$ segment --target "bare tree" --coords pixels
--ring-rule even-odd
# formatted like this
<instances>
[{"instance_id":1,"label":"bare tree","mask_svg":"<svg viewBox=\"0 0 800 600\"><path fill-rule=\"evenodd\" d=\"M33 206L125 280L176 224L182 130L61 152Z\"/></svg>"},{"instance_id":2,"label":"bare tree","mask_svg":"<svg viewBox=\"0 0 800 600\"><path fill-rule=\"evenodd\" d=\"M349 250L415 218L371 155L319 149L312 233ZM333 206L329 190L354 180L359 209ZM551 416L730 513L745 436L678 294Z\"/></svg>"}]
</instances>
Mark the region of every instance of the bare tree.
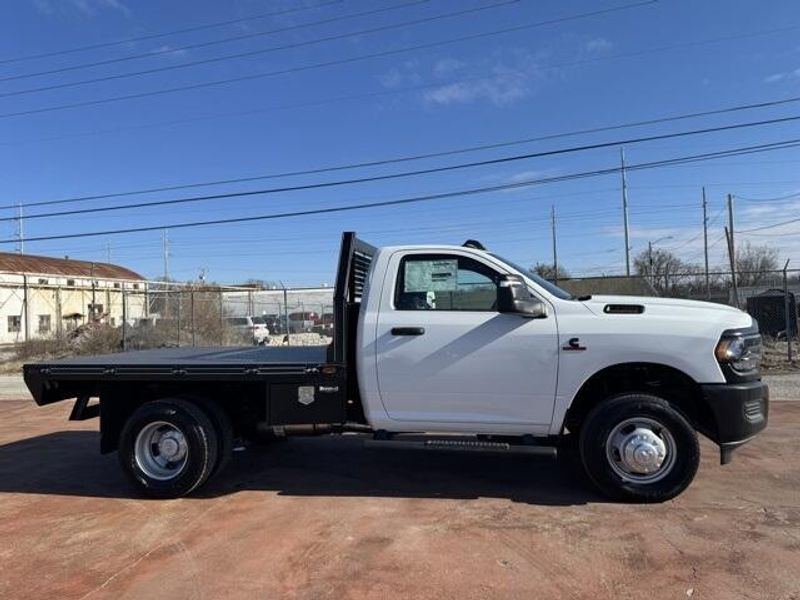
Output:
<instances>
[{"instance_id":1,"label":"bare tree","mask_svg":"<svg viewBox=\"0 0 800 600\"><path fill-rule=\"evenodd\" d=\"M663 249L655 249L651 251L646 249L640 252L634 259L634 268L637 275L647 277L655 289L662 294L674 295L679 282L675 275L692 271L693 267L683 262L673 253Z\"/></svg>"},{"instance_id":2,"label":"bare tree","mask_svg":"<svg viewBox=\"0 0 800 600\"><path fill-rule=\"evenodd\" d=\"M740 286L745 287L762 285L768 281L769 271L775 271L779 269L778 251L767 246L753 246L748 241L736 249L735 265L737 273L737 279Z\"/></svg>"},{"instance_id":3,"label":"bare tree","mask_svg":"<svg viewBox=\"0 0 800 600\"><path fill-rule=\"evenodd\" d=\"M530 268L530 271L550 281L554 281L556 273L553 264L538 262ZM570 279L570 274L559 264L557 274L559 280L564 279Z\"/></svg>"},{"instance_id":4,"label":"bare tree","mask_svg":"<svg viewBox=\"0 0 800 600\"><path fill-rule=\"evenodd\" d=\"M281 287L278 283L273 281L255 278L250 278L245 281L244 286L257 288L264 289L277 289Z\"/></svg>"}]
</instances>

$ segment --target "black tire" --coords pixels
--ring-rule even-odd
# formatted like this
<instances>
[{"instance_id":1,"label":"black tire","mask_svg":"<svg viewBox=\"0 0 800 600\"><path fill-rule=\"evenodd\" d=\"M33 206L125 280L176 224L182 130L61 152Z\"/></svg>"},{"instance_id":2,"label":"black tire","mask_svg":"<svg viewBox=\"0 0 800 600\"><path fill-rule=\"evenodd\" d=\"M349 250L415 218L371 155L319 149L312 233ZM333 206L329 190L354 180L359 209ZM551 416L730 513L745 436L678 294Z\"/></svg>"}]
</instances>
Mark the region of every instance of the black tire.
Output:
<instances>
[{"instance_id":1,"label":"black tire","mask_svg":"<svg viewBox=\"0 0 800 600\"><path fill-rule=\"evenodd\" d=\"M692 481L699 466L700 451L696 432L684 416L666 400L649 394L631 393L611 398L599 404L589 413L581 427L579 448L582 464L587 476L602 493L612 499L633 502L662 502L673 498L685 490ZM669 452L664 461L671 461L671 466L660 479L644 482L624 478L613 465L607 451L607 442L615 427L629 419L643 419L655 422L667 431L658 434L662 437L670 434L674 451L671 459Z\"/></svg>"},{"instance_id":2,"label":"black tire","mask_svg":"<svg viewBox=\"0 0 800 600\"><path fill-rule=\"evenodd\" d=\"M214 400L198 397L188 399L198 404L206 413L210 418L217 434L218 445L217 446L217 460L208 479L213 478L225 468L231 459L233 451L234 440L233 435L233 428L230 419L224 409Z\"/></svg>"},{"instance_id":3,"label":"black tire","mask_svg":"<svg viewBox=\"0 0 800 600\"><path fill-rule=\"evenodd\" d=\"M118 452L120 464L130 480L146 494L158 498L177 498L190 493L203 484L208 478L216 465L219 442L215 427L205 412L198 406L190 401L179 398L170 398L148 402L139 407L126 422L121 434ZM142 431L157 422L163 422L182 433L186 445L185 462L169 478L154 478L144 469L137 458L136 445L137 438Z\"/></svg>"}]
</instances>

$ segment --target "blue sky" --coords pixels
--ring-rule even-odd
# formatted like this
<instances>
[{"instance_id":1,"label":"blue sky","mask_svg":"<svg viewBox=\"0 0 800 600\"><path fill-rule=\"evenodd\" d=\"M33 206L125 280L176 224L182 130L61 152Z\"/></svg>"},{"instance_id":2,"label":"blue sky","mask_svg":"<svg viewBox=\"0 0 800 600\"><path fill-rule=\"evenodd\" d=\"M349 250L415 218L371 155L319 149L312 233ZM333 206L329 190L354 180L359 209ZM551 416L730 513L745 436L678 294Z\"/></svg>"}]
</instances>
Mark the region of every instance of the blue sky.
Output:
<instances>
[{"instance_id":1,"label":"blue sky","mask_svg":"<svg viewBox=\"0 0 800 600\"><path fill-rule=\"evenodd\" d=\"M535 28L275 76L97 105L18 116L12 113L288 69L383 52L631 4L635 2L528 0L510 3L475 0L341 0L256 0L169 2L150 0L19 0L5 7L0 29L0 119L0 183L2 206L136 189L285 172L454 149L800 95L800 8L795 0L666 1ZM298 286L331 283L340 231L353 228L374 244L459 242L472 237L521 264L551 261L550 206L556 205L560 262L574 275L624 272L620 178L614 175L395 207L222 226L170 230L172 276L185 281L206 269L210 280L233 283L256 277ZM708 188L712 266L725 264L721 209L727 192L743 198L736 202L737 229L758 228L800 215L800 197L768 202L745 201L799 194L798 148L628 173L633 255L653 241L691 261L702 261L701 186ZM350 186L133 210L24 221L25 236L42 236L245 216L384 200L486 186L616 166L620 149L613 148ZM398 165L99 200L72 206L83 208L377 175L632 137L797 115L798 103L781 107L553 140ZM155 278L163 273L162 233L154 232L25 243L25 252L105 261L110 246L112 260ZM799 138L800 123L790 123L625 146L629 164ZM349 34L338 40L108 81L40 91L28 90ZM11 59L320 4L315 8L213 28L30 60ZM794 224L738 236L738 242L768 243L800 267L800 226ZM366 34L360 31L493 4L493 9ZM46 75L26 75L134 55L142 58ZM293 30L184 50L180 47L289 27ZM306 27L300 25L385 7L384 12ZM14 237L14 223L5 221L0 240ZM60 207L25 208L27 215Z\"/></svg>"}]
</instances>

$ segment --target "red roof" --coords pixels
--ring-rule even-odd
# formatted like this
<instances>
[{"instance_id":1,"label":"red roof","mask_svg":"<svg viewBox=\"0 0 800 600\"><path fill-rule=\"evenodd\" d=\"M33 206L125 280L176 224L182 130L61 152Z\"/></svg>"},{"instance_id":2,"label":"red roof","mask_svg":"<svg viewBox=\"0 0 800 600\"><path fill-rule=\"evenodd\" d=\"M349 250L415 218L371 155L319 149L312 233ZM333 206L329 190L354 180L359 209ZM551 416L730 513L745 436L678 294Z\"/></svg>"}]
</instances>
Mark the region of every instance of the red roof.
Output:
<instances>
[{"instance_id":1,"label":"red roof","mask_svg":"<svg viewBox=\"0 0 800 600\"><path fill-rule=\"evenodd\" d=\"M142 276L133 271L121 266L106 263L49 257L0 252L0 272L29 273L110 279L144 280Z\"/></svg>"}]
</instances>

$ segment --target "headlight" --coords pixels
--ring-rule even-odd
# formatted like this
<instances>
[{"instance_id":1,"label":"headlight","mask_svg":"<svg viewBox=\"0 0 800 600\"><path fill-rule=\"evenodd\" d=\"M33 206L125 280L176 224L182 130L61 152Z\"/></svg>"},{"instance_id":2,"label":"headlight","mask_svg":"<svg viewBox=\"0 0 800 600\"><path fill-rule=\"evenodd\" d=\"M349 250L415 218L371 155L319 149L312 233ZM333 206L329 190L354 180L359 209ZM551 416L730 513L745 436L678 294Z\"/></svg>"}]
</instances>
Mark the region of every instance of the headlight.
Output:
<instances>
[{"instance_id":1,"label":"headlight","mask_svg":"<svg viewBox=\"0 0 800 600\"><path fill-rule=\"evenodd\" d=\"M721 362L732 362L740 359L745 351L745 345L742 337L734 337L732 338L723 338L718 344L715 352L717 359Z\"/></svg>"},{"instance_id":2,"label":"headlight","mask_svg":"<svg viewBox=\"0 0 800 600\"><path fill-rule=\"evenodd\" d=\"M760 363L762 351L761 336L757 335L723 337L718 344L715 351L715 356L720 363L725 363L730 364L733 369L739 372L746 372L758 369Z\"/></svg>"}]
</instances>

